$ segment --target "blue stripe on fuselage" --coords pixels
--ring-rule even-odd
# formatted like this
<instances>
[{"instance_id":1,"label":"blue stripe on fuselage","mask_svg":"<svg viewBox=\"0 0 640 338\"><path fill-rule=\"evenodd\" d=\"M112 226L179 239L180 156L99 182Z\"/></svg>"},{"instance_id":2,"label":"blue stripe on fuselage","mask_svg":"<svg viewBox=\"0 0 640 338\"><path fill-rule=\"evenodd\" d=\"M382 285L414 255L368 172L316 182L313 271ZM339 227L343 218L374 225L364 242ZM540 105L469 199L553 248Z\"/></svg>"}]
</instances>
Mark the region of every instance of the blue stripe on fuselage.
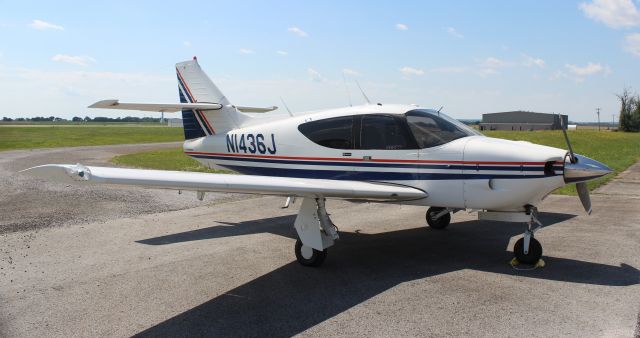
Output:
<instances>
[{"instance_id":1,"label":"blue stripe on fuselage","mask_svg":"<svg viewBox=\"0 0 640 338\"><path fill-rule=\"evenodd\" d=\"M388 172L351 171L333 170L323 170L280 168L260 167L225 165L220 166L239 172L243 174L252 175L322 179L346 180L365 181L392 181L415 180L443 180L498 179L524 179L541 178L550 177L543 175L510 175L492 174L430 173Z\"/></svg>"},{"instance_id":2,"label":"blue stripe on fuselage","mask_svg":"<svg viewBox=\"0 0 640 338\"><path fill-rule=\"evenodd\" d=\"M459 170L481 170L504 171L544 171L544 165L530 166L508 166L484 165L436 164L389 163L369 162L360 162L320 161L284 160L280 159L248 158L207 155L199 154L195 155L189 154L190 157L218 160L248 162L305 165L338 166L373 167L388 168L430 169ZM554 167L555 170L562 170L562 167Z\"/></svg>"}]
</instances>

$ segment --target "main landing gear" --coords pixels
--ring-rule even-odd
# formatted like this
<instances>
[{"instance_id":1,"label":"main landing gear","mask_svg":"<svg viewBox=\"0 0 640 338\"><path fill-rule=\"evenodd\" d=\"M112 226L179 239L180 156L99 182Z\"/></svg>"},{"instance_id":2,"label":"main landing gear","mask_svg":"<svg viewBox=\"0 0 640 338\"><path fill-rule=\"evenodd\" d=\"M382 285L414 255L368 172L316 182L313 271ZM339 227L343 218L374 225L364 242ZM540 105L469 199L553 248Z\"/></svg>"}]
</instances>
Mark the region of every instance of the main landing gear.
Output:
<instances>
[{"instance_id":1,"label":"main landing gear","mask_svg":"<svg viewBox=\"0 0 640 338\"><path fill-rule=\"evenodd\" d=\"M301 265L311 267L319 267L324 261L327 254L327 248L332 246L337 238L339 238L336 227L330 219L326 211L324 198L315 198L305 197L294 224L296 230L299 238L296 242L295 247L295 254L298 261Z\"/></svg>"},{"instance_id":2,"label":"main landing gear","mask_svg":"<svg viewBox=\"0 0 640 338\"><path fill-rule=\"evenodd\" d=\"M430 207L426 213L426 220L429 226L434 229L441 230L446 228L450 224L451 220L451 213L452 209L448 208L440 207Z\"/></svg>"}]
</instances>

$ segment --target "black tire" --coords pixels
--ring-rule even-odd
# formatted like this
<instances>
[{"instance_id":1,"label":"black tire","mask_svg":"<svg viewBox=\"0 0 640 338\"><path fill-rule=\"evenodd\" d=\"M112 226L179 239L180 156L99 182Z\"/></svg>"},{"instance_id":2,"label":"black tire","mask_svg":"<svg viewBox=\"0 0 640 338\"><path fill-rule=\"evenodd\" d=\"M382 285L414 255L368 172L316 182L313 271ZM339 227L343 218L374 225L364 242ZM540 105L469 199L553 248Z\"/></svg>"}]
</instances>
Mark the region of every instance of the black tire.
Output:
<instances>
[{"instance_id":1,"label":"black tire","mask_svg":"<svg viewBox=\"0 0 640 338\"><path fill-rule=\"evenodd\" d=\"M514 254L518 261L522 263L534 265L539 261L542 256L543 251L540 242L533 237L531 237L529 245L529 249L527 254L524 254L524 237L517 240L514 246Z\"/></svg>"},{"instance_id":2,"label":"black tire","mask_svg":"<svg viewBox=\"0 0 640 338\"><path fill-rule=\"evenodd\" d=\"M306 258L303 256L302 249L303 245L300 239L298 239L295 244L295 253L297 260L301 265L309 267L317 267L321 265L324 261L326 257L327 253L327 249L320 251L315 249L311 249L312 253L310 258Z\"/></svg>"},{"instance_id":3,"label":"black tire","mask_svg":"<svg viewBox=\"0 0 640 338\"><path fill-rule=\"evenodd\" d=\"M434 229L441 230L446 228L450 224L451 220L451 213L446 214L437 219L433 218L438 214L446 208L440 207L430 207L426 213L426 220L429 226Z\"/></svg>"}]
</instances>

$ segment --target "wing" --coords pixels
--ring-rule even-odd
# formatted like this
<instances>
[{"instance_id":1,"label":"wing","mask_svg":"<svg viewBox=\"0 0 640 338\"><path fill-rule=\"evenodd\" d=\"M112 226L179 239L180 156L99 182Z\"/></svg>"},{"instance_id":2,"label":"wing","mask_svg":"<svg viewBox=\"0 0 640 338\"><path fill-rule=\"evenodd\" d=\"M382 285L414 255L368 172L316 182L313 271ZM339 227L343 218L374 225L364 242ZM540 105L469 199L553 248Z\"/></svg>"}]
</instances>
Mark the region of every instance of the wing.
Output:
<instances>
[{"instance_id":1,"label":"wing","mask_svg":"<svg viewBox=\"0 0 640 338\"><path fill-rule=\"evenodd\" d=\"M75 181L94 183L115 184L179 190L246 193L289 196L339 198L359 200L371 200L392 201L422 199L428 196L426 192L412 187L370 182L261 176L223 174L154 170L131 169L62 164L48 164L27 169L22 171L38 177L68 182Z\"/></svg>"},{"instance_id":2,"label":"wing","mask_svg":"<svg viewBox=\"0 0 640 338\"><path fill-rule=\"evenodd\" d=\"M201 110L220 110L223 106L218 103L172 103L168 104L148 103L121 103L116 99L99 101L87 107L90 108L109 109L128 110L146 111L157 112L177 112L183 110L188 110L192 109ZM277 109L278 106L262 107L235 106L235 108L242 112L257 113L266 113Z\"/></svg>"},{"instance_id":3,"label":"wing","mask_svg":"<svg viewBox=\"0 0 640 338\"><path fill-rule=\"evenodd\" d=\"M124 110L133 110L159 112L177 112L183 110L195 109L200 110L217 110L222 108L222 105L217 103L183 103L167 104L145 103L121 103L117 100L102 100L104 101L98 101L87 108L115 109Z\"/></svg>"}]
</instances>

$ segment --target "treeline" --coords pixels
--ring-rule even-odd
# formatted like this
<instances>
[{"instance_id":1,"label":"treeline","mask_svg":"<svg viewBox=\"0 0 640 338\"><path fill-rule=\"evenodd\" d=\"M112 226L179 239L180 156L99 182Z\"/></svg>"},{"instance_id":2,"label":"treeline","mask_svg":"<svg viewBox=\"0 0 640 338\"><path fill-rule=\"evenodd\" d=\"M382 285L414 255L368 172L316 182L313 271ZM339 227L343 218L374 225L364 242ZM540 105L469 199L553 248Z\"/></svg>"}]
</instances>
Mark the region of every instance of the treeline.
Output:
<instances>
[{"instance_id":1,"label":"treeline","mask_svg":"<svg viewBox=\"0 0 640 338\"><path fill-rule=\"evenodd\" d=\"M619 128L621 131L640 132L640 96L635 93L631 93L629 89L625 89L622 94L618 95L621 105L619 120Z\"/></svg>"},{"instance_id":2,"label":"treeline","mask_svg":"<svg viewBox=\"0 0 640 338\"><path fill-rule=\"evenodd\" d=\"M93 118L86 116L83 118L78 116L74 117L70 120L58 117L51 116L49 117L18 118L3 117L1 121L6 122L70 122L123 122L133 123L148 122L152 122L156 123L160 122L160 118L144 117L130 117L132 116L112 118L108 117L97 117Z\"/></svg>"}]
</instances>

